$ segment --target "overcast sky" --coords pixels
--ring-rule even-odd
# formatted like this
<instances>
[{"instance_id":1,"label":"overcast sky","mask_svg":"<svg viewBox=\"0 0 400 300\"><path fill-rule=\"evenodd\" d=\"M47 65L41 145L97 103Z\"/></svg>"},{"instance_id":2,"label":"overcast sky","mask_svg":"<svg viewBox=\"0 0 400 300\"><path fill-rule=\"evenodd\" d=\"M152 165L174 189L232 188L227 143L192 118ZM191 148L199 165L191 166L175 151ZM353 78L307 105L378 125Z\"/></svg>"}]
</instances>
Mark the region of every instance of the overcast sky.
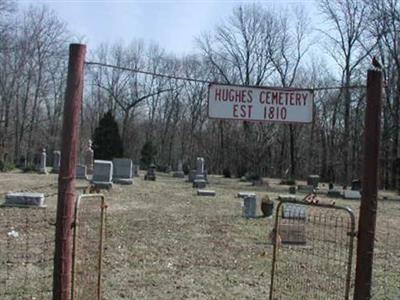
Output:
<instances>
[{"instance_id":1,"label":"overcast sky","mask_svg":"<svg viewBox=\"0 0 400 300\"><path fill-rule=\"evenodd\" d=\"M215 0L113 0L18 0L20 8L33 4L45 4L57 12L59 17L68 24L68 28L76 34L85 37L84 41L91 50L102 42L113 42L121 40L128 43L135 38L141 38L147 41L153 41L157 43L168 51L180 55L193 52L195 46L194 38L203 32L211 29L229 15L234 7L241 3L250 3L254 1ZM297 1L284 1L275 0L271 1L256 1L260 3L282 9L288 6L303 4L310 12L314 11L313 1L309 0Z\"/></svg>"}]
</instances>

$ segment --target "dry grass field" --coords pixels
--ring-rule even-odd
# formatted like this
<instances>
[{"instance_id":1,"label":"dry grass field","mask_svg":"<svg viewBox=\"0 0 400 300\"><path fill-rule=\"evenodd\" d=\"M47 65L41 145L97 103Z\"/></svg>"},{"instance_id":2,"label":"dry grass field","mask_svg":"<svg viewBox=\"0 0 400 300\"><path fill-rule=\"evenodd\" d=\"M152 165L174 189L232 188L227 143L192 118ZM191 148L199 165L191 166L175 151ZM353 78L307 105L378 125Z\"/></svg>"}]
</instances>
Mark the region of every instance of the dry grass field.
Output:
<instances>
[{"instance_id":1,"label":"dry grass field","mask_svg":"<svg viewBox=\"0 0 400 300\"><path fill-rule=\"evenodd\" d=\"M144 181L142 176L134 179L134 184L130 186L115 185L111 191L104 191L108 205L106 223L106 236L103 272L103 299L268 299L273 248L267 237L273 226L273 220L263 218L247 219L241 218L241 200L235 196L240 191L254 191L260 199L266 192L275 200L278 194L287 193L288 187L278 184L280 180L268 179L270 187L253 187L248 183L211 175L209 188L216 191L217 197L199 197L189 183L166 174L157 173L157 181ZM18 219L27 220L26 214L34 217L30 209L0 208L0 299L48 299L51 288L51 251L48 243L53 241L57 183L57 176L15 173L0 174L0 196L9 191L38 191L46 194L47 213L38 213L46 216L46 225L40 224L39 235L31 234L39 240L35 241L21 234L13 246L9 233L12 227L18 232L18 224L12 224ZM377 264L374 289L375 299L393 299L400 291L400 202L395 194L382 192L379 198L388 197L396 200L384 200L379 202L378 234L376 244L376 260ZM28 263L18 266L10 264L10 256L14 255L14 247L21 254L27 249L47 249L34 257L41 257L41 261L35 261L35 269ZM336 200L337 205L350 206L357 215L360 201ZM281 256L289 271L298 267L290 257ZM305 280L327 280L310 271ZM28 278L38 274L38 267L43 275L44 280L39 283L40 278ZM323 200L326 187L322 187L320 196ZM77 181L78 186L86 185L85 181ZM15 255L15 261L26 259ZM47 292L31 291L39 288ZM24 274L23 279L18 279L20 273ZM22 296L15 296L17 290ZM300 199L305 194L297 194ZM29 282L27 287L21 286Z\"/></svg>"}]
</instances>

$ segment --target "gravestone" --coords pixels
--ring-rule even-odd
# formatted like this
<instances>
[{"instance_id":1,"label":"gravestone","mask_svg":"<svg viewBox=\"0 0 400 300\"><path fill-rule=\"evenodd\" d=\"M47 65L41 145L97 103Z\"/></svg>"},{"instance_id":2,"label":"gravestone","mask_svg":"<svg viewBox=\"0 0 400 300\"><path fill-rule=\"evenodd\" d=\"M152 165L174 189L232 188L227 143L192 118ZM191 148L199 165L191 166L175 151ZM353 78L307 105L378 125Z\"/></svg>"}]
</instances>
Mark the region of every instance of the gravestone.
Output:
<instances>
[{"instance_id":1,"label":"gravestone","mask_svg":"<svg viewBox=\"0 0 400 300\"><path fill-rule=\"evenodd\" d=\"M296 194L296 186L289 186L289 193L292 194Z\"/></svg>"},{"instance_id":2,"label":"gravestone","mask_svg":"<svg viewBox=\"0 0 400 300\"><path fill-rule=\"evenodd\" d=\"M178 163L177 170L178 171L174 172L173 177L180 178L184 178L185 176L183 171L183 167L182 160L179 160Z\"/></svg>"},{"instance_id":3,"label":"gravestone","mask_svg":"<svg viewBox=\"0 0 400 300\"><path fill-rule=\"evenodd\" d=\"M52 173L59 173L60 167L61 151L56 150L54 151L53 152L53 164Z\"/></svg>"},{"instance_id":4,"label":"gravestone","mask_svg":"<svg viewBox=\"0 0 400 300\"><path fill-rule=\"evenodd\" d=\"M139 177L139 165L134 164L132 168L133 176L135 177Z\"/></svg>"},{"instance_id":5,"label":"gravestone","mask_svg":"<svg viewBox=\"0 0 400 300\"><path fill-rule=\"evenodd\" d=\"M318 189L318 186L320 179L319 175L309 175L307 179L307 185L309 186L313 186L314 189Z\"/></svg>"},{"instance_id":6,"label":"gravestone","mask_svg":"<svg viewBox=\"0 0 400 300\"><path fill-rule=\"evenodd\" d=\"M205 170L204 167L204 158L202 157L198 157L196 160L196 174L201 174L203 175Z\"/></svg>"},{"instance_id":7,"label":"gravestone","mask_svg":"<svg viewBox=\"0 0 400 300\"><path fill-rule=\"evenodd\" d=\"M198 188L202 189L206 187L206 181L203 179L194 179L193 182L193 188Z\"/></svg>"},{"instance_id":8,"label":"gravestone","mask_svg":"<svg viewBox=\"0 0 400 300\"><path fill-rule=\"evenodd\" d=\"M111 161L101 160L94 160L94 165L92 181L96 188L100 188L101 189L103 188L108 189L112 188L113 184L112 185L113 164Z\"/></svg>"},{"instance_id":9,"label":"gravestone","mask_svg":"<svg viewBox=\"0 0 400 300\"><path fill-rule=\"evenodd\" d=\"M252 192L239 192L237 195L238 198L255 197L256 197L256 194Z\"/></svg>"},{"instance_id":10,"label":"gravestone","mask_svg":"<svg viewBox=\"0 0 400 300\"><path fill-rule=\"evenodd\" d=\"M335 189L334 188L334 184L330 182L329 185L329 190Z\"/></svg>"},{"instance_id":11,"label":"gravestone","mask_svg":"<svg viewBox=\"0 0 400 300\"><path fill-rule=\"evenodd\" d=\"M314 191L314 186L312 185L298 185L297 189L299 192L308 193L313 193Z\"/></svg>"},{"instance_id":12,"label":"gravestone","mask_svg":"<svg viewBox=\"0 0 400 300\"><path fill-rule=\"evenodd\" d=\"M40 160L39 173L44 174L48 174L47 167L46 168L46 163L47 157L46 150L47 149L43 148L41 153L40 156Z\"/></svg>"},{"instance_id":13,"label":"gravestone","mask_svg":"<svg viewBox=\"0 0 400 300\"><path fill-rule=\"evenodd\" d=\"M150 166L147 171L147 172L144 177L144 180L148 180L155 181L156 179L156 175L155 171L156 167L155 165L150 165Z\"/></svg>"},{"instance_id":14,"label":"gravestone","mask_svg":"<svg viewBox=\"0 0 400 300\"><path fill-rule=\"evenodd\" d=\"M361 181L360 179L356 179L352 181L351 186L351 190L356 191L360 191L361 189Z\"/></svg>"},{"instance_id":15,"label":"gravestone","mask_svg":"<svg viewBox=\"0 0 400 300\"><path fill-rule=\"evenodd\" d=\"M302 245L306 244L306 231L305 224L302 224L290 223L288 224L280 224L279 226L278 233L281 239L281 243L284 244L293 244Z\"/></svg>"},{"instance_id":16,"label":"gravestone","mask_svg":"<svg viewBox=\"0 0 400 300\"><path fill-rule=\"evenodd\" d=\"M10 192L6 194L4 206L26 206L41 207L45 207L44 202L45 198L43 193L38 193L22 192L14 193Z\"/></svg>"},{"instance_id":17,"label":"gravestone","mask_svg":"<svg viewBox=\"0 0 400 300\"><path fill-rule=\"evenodd\" d=\"M255 196L251 196L249 197L245 197L243 200L242 213L242 217L249 218L254 218L256 217L256 213L257 201Z\"/></svg>"},{"instance_id":18,"label":"gravestone","mask_svg":"<svg viewBox=\"0 0 400 300\"><path fill-rule=\"evenodd\" d=\"M190 170L188 176L188 182L191 182L192 183L194 179L196 174L196 170Z\"/></svg>"},{"instance_id":19,"label":"gravestone","mask_svg":"<svg viewBox=\"0 0 400 300\"><path fill-rule=\"evenodd\" d=\"M213 190L210 190L200 189L198 190L197 191L197 195L200 196L215 196L216 194L217 193Z\"/></svg>"},{"instance_id":20,"label":"gravestone","mask_svg":"<svg viewBox=\"0 0 400 300\"><path fill-rule=\"evenodd\" d=\"M341 191L338 190L333 188L334 189L329 189L327 195L328 197L335 198L342 198L342 194Z\"/></svg>"},{"instance_id":21,"label":"gravestone","mask_svg":"<svg viewBox=\"0 0 400 300\"><path fill-rule=\"evenodd\" d=\"M81 179L88 180L87 172L87 168L86 165L78 164L76 167L76 179Z\"/></svg>"},{"instance_id":22,"label":"gravestone","mask_svg":"<svg viewBox=\"0 0 400 300\"><path fill-rule=\"evenodd\" d=\"M88 175L89 174L93 174L94 162L94 152L92 148L92 142L89 138L87 148L85 151L85 163Z\"/></svg>"},{"instance_id":23,"label":"gravestone","mask_svg":"<svg viewBox=\"0 0 400 300\"><path fill-rule=\"evenodd\" d=\"M344 199L355 200L360 200L361 198L361 196L360 191L354 190L344 190L343 193L343 197Z\"/></svg>"},{"instance_id":24,"label":"gravestone","mask_svg":"<svg viewBox=\"0 0 400 300\"><path fill-rule=\"evenodd\" d=\"M131 184L133 183L132 176L133 178L132 169L132 161L131 159L123 158L116 158L114 159L113 160L113 181L114 183L125 184Z\"/></svg>"},{"instance_id":25,"label":"gravestone","mask_svg":"<svg viewBox=\"0 0 400 300\"><path fill-rule=\"evenodd\" d=\"M287 219L300 219L305 220L307 216L307 209L305 205L288 203L284 203L283 205L282 214L282 218Z\"/></svg>"}]
</instances>

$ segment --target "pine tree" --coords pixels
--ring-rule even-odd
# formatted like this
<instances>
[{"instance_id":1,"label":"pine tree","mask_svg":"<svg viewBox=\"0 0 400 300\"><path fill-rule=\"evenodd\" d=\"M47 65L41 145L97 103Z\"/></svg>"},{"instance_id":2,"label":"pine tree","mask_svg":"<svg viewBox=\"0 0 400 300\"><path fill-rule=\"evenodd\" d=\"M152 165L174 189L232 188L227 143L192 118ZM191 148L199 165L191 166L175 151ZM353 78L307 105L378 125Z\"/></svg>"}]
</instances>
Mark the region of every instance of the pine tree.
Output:
<instances>
[{"instance_id":1,"label":"pine tree","mask_svg":"<svg viewBox=\"0 0 400 300\"><path fill-rule=\"evenodd\" d=\"M154 162L154 158L157 153L157 149L156 149L155 145L153 145L152 141L148 140L150 141L145 142L141 150L141 161L144 166L147 167L152 163Z\"/></svg>"},{"instance_id":2,"label":"pine tree","mask_svg":"<svg viewBox=\"0 0 400 300\"><path fill-rule=\"evenodd\" d=\"M123 146L121 138L119 132L118 126L111 111L106 112L100 121L98 126L95 130L93 138L94 154L95 159L111 160L114 158L123 157Z\"/></svg>"}]
</instances>

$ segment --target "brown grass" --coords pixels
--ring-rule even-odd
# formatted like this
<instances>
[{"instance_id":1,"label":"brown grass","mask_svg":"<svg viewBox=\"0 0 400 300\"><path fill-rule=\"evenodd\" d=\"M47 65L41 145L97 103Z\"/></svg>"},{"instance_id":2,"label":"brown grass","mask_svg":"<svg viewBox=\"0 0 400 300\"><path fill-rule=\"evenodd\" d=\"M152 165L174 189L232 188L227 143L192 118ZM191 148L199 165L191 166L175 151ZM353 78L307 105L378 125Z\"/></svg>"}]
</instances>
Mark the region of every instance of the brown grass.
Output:
<instances>
[{"instance_id":1,"label":"brown grass","mask_svg":"<svg viewBox=\"0 0 400 300\"><path fill-rule=\"evenodd\" d=\"M272 248L267 236L272 228L272 219L257 218L248 220L241 217L241 200L235 197L238 191L254 191L260 199L267 191L265 187L253 187L250 183L240 182L235 179L225 179L219 176L210 176L210 188L217 192L217 197L199 197L189 183L166 174L158 174L157 181L144 181L143 177L135 178L132 186L115 185L111 191L105 193L108 205L106 239L106 250L104 258L104 299L267 299L269 290ZM380 295L375 299L388 299L399 290L399 249L400 201L379 202L379 210L377 252L379 267L376 273L376 285L373 291ZM56 175L45 175L11 173L0 175L0 195L10 191L36 190L49 195L46 199L48 216L55 217L57 179ZM270 187L268 193L273 200L278 194L287 192L287 186L278 185L279 180L269 179ZM359 206L359 201L335 200L337 204L350 206L357 213ZM4 274L4 257L0 255L0 279ZM52 230L46 230L46 240L52 240ZM51 268L47 267L43 269L51 276ZM79 181L78 185L86 185L84 181ZM390 286L389 290L382 291L385 286ZM287 258L288 266L294 263ZM44 300L48 296L42 294Z\"/></svg>"}]
</instances>

